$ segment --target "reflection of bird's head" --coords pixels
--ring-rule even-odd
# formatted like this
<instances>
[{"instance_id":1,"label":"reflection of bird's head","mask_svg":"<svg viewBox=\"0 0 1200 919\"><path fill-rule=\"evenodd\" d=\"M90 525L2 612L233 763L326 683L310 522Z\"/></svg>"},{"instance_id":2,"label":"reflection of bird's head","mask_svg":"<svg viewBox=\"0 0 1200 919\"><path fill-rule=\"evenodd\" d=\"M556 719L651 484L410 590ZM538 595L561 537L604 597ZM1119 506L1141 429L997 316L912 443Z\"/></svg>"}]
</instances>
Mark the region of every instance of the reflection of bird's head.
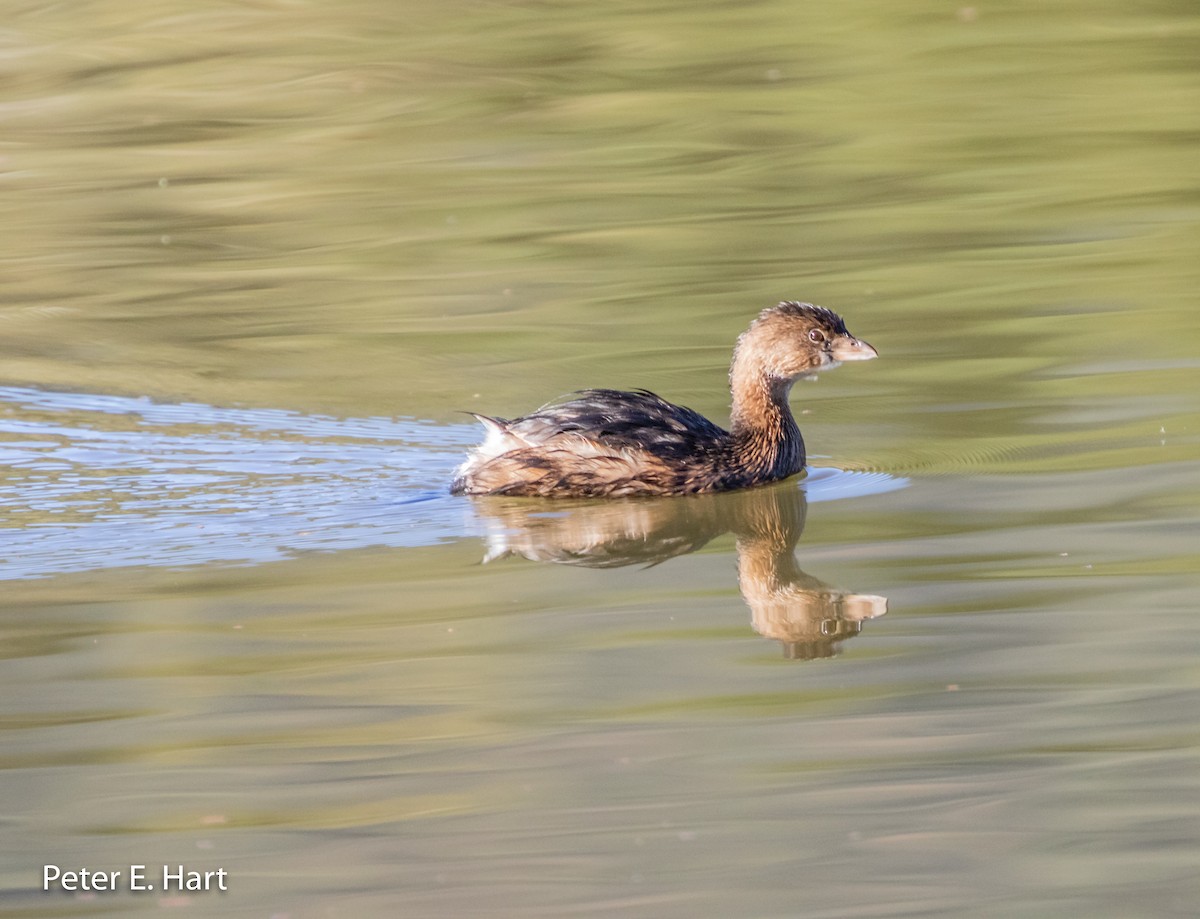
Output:
<instances>
[{"instance_id":1,"label":"reflection of bird's head","mask_svg":"<svg viewBox=\"0 0 1200 919\"><path fill-rule=\"evenodd\" d=\"M811 587L799 582L781 585L774 591L757 590L748 587L745 579L740 580L743 596L751 609L754 628L759 634L780 641L788 659L811 659L831 657L837 653L841 641L858 634L862 621L885 615L888 601L882 596L845 593L808 577Z\"/></svg>"}]
</instances>

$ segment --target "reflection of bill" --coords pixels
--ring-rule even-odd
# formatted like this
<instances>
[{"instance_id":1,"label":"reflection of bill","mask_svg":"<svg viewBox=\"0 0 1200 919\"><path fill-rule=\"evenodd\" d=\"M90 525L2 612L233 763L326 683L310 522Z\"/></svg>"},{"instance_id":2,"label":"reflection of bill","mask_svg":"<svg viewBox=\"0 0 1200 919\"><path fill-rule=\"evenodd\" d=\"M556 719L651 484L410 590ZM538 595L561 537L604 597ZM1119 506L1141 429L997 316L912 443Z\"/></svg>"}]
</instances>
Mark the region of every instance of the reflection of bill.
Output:
<instances>
[{"instance_id":1,"label":"reflection of bill","mask_svg":"<svg viewBox=\"0 0 1200 919\"><path fill-rule=\"evenodd\" d=\"M731 530L736 535L739 587L751 610L753 625L760 634L780 641L788 659L812 659L834 656L842 641L859 633L862 621L883 615L888 608L885 597L839 591L802 571L793 552L805 526L806 497L794 482L724 494L597 501L558 501L550 508L545 502L502 498L476 498L473 504L489 529L486 562L513 554L537 561L605 568L641 564L651 565L695 551L720 534Z\"/></svg>"}]
</instances>

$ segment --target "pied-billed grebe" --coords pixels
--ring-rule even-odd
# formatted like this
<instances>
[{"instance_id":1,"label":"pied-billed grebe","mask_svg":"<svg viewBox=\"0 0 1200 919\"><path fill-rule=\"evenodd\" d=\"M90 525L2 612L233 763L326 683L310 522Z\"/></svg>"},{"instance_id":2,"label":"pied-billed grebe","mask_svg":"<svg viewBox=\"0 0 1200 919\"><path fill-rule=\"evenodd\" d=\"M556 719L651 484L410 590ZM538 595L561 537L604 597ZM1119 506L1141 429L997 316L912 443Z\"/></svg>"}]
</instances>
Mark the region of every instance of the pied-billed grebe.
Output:
<instances>
[{"instance_id":1,"label":"pied-billed grebe","mask_svg":"<svg viewBox=\"0 0 1200 919\"><path fill-rule=\"evenodd\" d=\"M452 494L575 497L681 494L726 491L780 480L805 468L805 446L787 399L796 378L849 361L875 358L876 349L851 335L838 315L822 306L790 301L763 311L736 343L730 373L732 397L731 429L727 432L691 409L675 405L648 391L583 390L564 402L550 404L512 421L475 414L488 433L458 469L450 489Z\"/></svg>"}]
</instances>

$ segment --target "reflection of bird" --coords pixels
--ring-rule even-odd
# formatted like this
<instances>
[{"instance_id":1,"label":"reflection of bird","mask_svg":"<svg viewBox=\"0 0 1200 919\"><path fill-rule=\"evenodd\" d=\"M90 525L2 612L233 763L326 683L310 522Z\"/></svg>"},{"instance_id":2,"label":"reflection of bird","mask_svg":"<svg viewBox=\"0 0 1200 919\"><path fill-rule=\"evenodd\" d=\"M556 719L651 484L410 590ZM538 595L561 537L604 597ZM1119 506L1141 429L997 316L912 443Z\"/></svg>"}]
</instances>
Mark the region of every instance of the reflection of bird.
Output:
<instances>
[{"instance_id":1,"label":"reflection of bird","mask_svg":"<svg viewBox=\"0 0 1200 919\"><path fill-rule=\"evenodd\" d=\"M852 360L876 358L876 349L852 336L837 313L811 304L788 302L762 312L736 343L730 373L733 407L729 432L690 409L672 404L647 391L584 390L565 402L549 405L512 421L475 415L488 431L484 443L475 448L457 471L451 487L452 493L582 497L696 493L726 491L786 478L805 468L804 441L788 404L789 391L796 378Z\"/></svg>"},{"instance_id":2,"label":"reflection of bird","mask_svg":"<svg viewBox=\"0 0 1200 919\"><path fill-rule=\"evenodd\" d=\"M763 636L778 639L789 659L810 659L832 657L837 653L841 641L859 633L862 621L885 615L888 601L883 596L854 594L836 589L803 571L793 552L804 526L805 504L780 501L772 506L764 502L747 506L752 516L737 529L738 573L739 585L744 599L751 610L754 628ZM786 486L777 489L754 490L746 495L786 491Z\"/></svg>"},{"instance_id":3,"label":"reflection of bird","mask_svg":"<svg viewBox=\"0 0 1200 919\"><path fill-rule=\"evenodd\" d=\"M801 570L793 553L805 525L806 503L803 491L789 484L732 494L692 496L686 499L647 499L604 502L564 502L547 514L544 505L489 499L475 503L489 527L487 562L514 553L534 560L602 568L658 563L697 550L719 534L732 530L736 536L739 587L751 610L754 627L762 635L779 640L789 658L804 659L834 656L841 641L858 633L862 621L885 614L888 605L885 597L853 594L835 589Z\"/></svg>"}]
</instances>

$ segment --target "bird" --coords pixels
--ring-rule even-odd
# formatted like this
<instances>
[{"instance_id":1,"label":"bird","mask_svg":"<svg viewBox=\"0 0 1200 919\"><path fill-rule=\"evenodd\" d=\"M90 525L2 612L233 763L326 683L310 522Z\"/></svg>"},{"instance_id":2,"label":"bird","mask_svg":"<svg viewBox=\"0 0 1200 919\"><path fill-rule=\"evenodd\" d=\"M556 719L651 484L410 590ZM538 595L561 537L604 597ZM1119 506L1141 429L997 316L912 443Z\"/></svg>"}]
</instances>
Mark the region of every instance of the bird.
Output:
<instances>
[{"instance_id":1,"label":"bird","mask_svg":"<svg viewBox=\"0 0 1200 919\"><path fill-rule=\"evenodd\" d=\"M647 390L585 389L548 404L527 415L509 420L471 412L486 430L485 438L456 470L450 486L451 494L586 498L694 494L728 491L774 482L799 473L807 465L804 440L789 405L789 393L796 379L849 362L877 358L876 348L852 335L837 312L807 302L785 301L762 311L735 343L729 376L733 407L728 431L693 410L670 402Z\"/></svg>"}]
</instances>

